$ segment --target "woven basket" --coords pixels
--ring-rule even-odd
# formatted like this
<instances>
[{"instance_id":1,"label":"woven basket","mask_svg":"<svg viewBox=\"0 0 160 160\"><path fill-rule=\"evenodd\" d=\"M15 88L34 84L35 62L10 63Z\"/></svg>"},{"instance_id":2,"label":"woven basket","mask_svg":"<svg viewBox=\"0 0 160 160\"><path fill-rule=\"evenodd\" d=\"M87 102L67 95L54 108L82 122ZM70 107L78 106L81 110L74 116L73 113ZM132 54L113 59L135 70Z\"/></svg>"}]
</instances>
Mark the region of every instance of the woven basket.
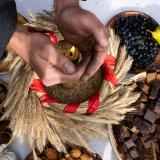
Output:
<instances>
[{"instance_id":1,"label":"woven basket","mask_svg":"<svg viewBox=\"0 0 160 160\"><path fill-rule=\"evenodd\" d=\"M114 125L110 124L108 126L108 136L113 149L116 156L118 160L127 160L122 158L124 157L122 157L120 152L118 151L117 146L118 146L116 140L113 130L113 126ZM133 77L132 78L130 82L126 82L126 85L132 85L130 84L134 82L134 83L142 81L146 79L146 72L144 72L139 74L138 74ZM156 155L154 151L154 146L152 146L153 151L154 155L154 160L158 160L156 158Z\"/></svg>"},{"instance_id":2,"label":"woven basket","mask_svg":"<svg viewBox=\"0 0 160 160\"><path fill-rule=\"evenodd\" d=\"M114 133L113 132L113 126L112 125L108 125L108 133L109 139L115 154L118 160L125 160L127 159L123 159L117 148L117 144ZM154 151L154 146L152 145L153 152L154 158L153 160L157 160L156 155L156 153Z\"/></svg>"},{"instance_id":3,"label":"woven basket","mask_svg":"<svg viewBox=\"0 0 160 160\"><path fill-rule=\"evenodd\" d=\"M114 134L113 135L112 125L108 125L108 131L109 139L111 143L113 149L115 153L117 158L119 159L117 160L123 160L121 157L121 156L117 148L117 144L116 141Z\"/></svg>"}]
</instances>

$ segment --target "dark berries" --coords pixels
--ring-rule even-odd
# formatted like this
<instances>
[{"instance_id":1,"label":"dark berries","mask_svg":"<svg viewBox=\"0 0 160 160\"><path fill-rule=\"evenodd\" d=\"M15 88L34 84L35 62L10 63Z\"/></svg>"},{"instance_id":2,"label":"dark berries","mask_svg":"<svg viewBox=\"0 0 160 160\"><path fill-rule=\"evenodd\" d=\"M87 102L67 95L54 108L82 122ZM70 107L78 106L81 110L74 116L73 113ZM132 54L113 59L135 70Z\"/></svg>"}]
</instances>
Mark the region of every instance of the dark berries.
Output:
<instances>
[{"instance_id":1,"label":"dark berries","mask_svg":"<svg viewBox=\"0 0 160 160\"><path fill-rule=\"evenodd\" d=\"M127 46L128 54L132 56L134 60L132 67L132 70L139 69L144 69L154 61L156 57L156 55L160 49L160 47L157 42L153 39L151 33L147 31L149 30L154 31L158 25L159 24L152 19L152 18L144 16L145 15L140 14L136 15L125 17L120 16L116 18L115 28L116 34L120 37L121 41L121 46L125 45Z\"/></svg>"}]
</instances>

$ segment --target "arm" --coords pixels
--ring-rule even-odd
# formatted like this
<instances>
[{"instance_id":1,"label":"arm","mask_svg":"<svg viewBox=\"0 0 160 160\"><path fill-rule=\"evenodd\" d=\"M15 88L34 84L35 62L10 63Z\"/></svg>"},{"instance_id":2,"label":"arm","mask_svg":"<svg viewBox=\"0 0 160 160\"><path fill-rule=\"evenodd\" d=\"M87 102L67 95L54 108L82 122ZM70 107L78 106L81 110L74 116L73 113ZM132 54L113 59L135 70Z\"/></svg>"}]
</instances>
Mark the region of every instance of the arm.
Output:
<instances>
[{"instance_id":1,"label":"arm","mask_svg":"<svg viewBox=\"0 0 160 160\"><path fill-rule=\"evenodd\" d=\"M79 0L54 0L55 9L56 15L58 15L67 7L73 6L76 7L74 6L78 7L79 5Z\"/></svg>"},{"instance_id":2,"label":"arm","mask_svg":"<svg viewBox=\"0 0 160 160\"><path fill-rule=\"evenodd\" d=\"M1 21L0 26L0 58L1 58L6 47L12 35L16 29L17 21L17 16L16 5L14 0L0 0L0 23Z\"/></svg>"},{"instance_id":3,"label":"arm","mask_svg":"<svg viewBox=\"0 0 160 160\"><path fill-rule=\"evenodd\" d=\"M66 83L78 80L84 73L86 65L87 65L89 60L86 60L80 67L76 69L73 63L67 58L61 55L53 46L51 42L48 37L43 34L39 33L28 33L30 32L24 30L19 26L17 26L17 28L10 40L8 45L8 49L14 51L12 52L16 54L23 58L32 68L39 76L45 85L48 86L57 84L62 83Z\"/></svg>"},{"instance_id":4,"label":"arm","mask_svg":"<svg viewBox=\"0 0 160 160\"><path fill-rule=\"evenodd\" d=\"M82 75L84 74L86 66L88 65L90 59L88 58L76 69L73 63L67 58L61 55L53 46L51 42L48 38L48 37L43 34L39 33L28 33L30 32L23 30L20 26L15 26L16 30L10 39L8 45L8 49L14 51L12 52L22 57L32 68L39 76L45 85L49 86L61 83L66 83L79 80ZM8 25L9 22L7 20L6 24Z\"/></svg>"}]
</instances>

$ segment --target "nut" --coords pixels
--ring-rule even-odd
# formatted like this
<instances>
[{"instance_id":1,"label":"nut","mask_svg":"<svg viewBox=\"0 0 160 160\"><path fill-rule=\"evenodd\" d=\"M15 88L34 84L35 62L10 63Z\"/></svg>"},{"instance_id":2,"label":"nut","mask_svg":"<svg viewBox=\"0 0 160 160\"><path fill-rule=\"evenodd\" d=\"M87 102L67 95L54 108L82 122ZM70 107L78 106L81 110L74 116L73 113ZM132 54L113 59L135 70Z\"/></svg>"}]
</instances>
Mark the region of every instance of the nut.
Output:
<instances>
[{"instance_id":1,"label":"nut","mask_svg":"<svg viewBox=\"0 0 160 160\"><path fill-rule=\"evenodd\" d=\"M69 153L66 153L65 156L65 158L70 158L71 157Z\"/></svg>"},{"instance_id":2,"label":"nut","mask_svg":"<svg viewBox=\"0 0 160 160\"><path fill-rule=\"evenodd\" d=\"M58 160L58 156L57 151L51 148L47 148L44 152L45 155L48 160Z\"/></svg>"},{"instance_id":3,"label":"nut","mask_svg":"<svg viewBox=\"0 0 160 160\"><path fill-rule=\"evenodd\" d=\"M90 156L86 154L82 154L80 158L80 160L90 160L91 157Z\"/></svg>"},{"instance_id":4,"label":"nut","mask_svg":"<svg viewBox=\"0 0 160 160\"><path fill-rule=\"evenodd\" d=\"M70 157L68 158L66 159L68 160L74 160L74 158Z\"/></svg>"},{"instance_id":5,"label":"nut","mask_svg":"<svg viewBox=\"0 0 160 160\"><path fill-rule=\"evenodd\" d=\"M79 158L81 155L81 151L78 149L72 149L70 153L72 158Z\"/></svg>"}]
</instances>

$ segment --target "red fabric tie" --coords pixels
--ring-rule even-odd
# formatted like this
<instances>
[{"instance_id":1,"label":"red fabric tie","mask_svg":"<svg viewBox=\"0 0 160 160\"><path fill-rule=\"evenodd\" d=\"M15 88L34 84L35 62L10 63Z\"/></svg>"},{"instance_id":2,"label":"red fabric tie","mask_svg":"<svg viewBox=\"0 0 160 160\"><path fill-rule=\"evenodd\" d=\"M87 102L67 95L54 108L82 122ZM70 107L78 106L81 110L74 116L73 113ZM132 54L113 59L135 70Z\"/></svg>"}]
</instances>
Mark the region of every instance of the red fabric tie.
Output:
<instances>
[{"instance_id":1,"label":"red fabric tie","mask_svg":"<svg viewBox=\"0 0 160 160\"><path fill-rule=\"evenodd\" d=\"M89 100L88 109L86 113L86 115L90 115L95 113L100 105L100 101L99 96L100 98L99 93L100 92L96 92Z\"/></svg>"},{"instance_id":2,"label":"red fabric tie","mask_svg":"<svg viewBox=\"0 0 160 160\"><path fill-rule=\"evenodd\" d=\"M116 63L116 59L112 56L106 56L106 57L103 64L104 67L111 67L111 66L115 67Z\"/></svg>"},{"instance_id":3,"label":"red fabric tie","mask_svg":"<svg viewBox=\"0 0 160 160\"><path fill-rule=\"evenodd\" d=\"M46 32L45 34L48 36L54 46L57 42L57 37L51 32Z\"/></svg>"},{"instance_id":4,"label":"red fabric tie","mask_svg":"<svg viewBox=\"0 0 160 160\"><path fill-rule=\"evenodd\" d=\"M112 70L112 69L109 68L105 68L104 71L104 78L105 80L110 82L113 86L116 86L117 84L117 79L115 74Z\"/></svg>"},{"instance_id":5,"label":"red fabric tie","mask_svg":"<svg viewBox=\"0 0 160 160\"><path fill-rule=\"evenodd\" d=\"M40 79L34 79L32 83L30 88L31 88L32 91L37 92L44 92L45 94L46 91L42 82Z\"/></svg>"},{"instance_id":6,"label":"red fabric tie","mask_svg":"<svg viewBox=\"0 0 160 160\"><path fill-rule=\"evenodd\" d=\"M47 94L46 94L40 98L40 102L41 104L50 103L56 103L58 102Z\"/></svg>"},{"instance_id":7,"label":"red fabric tie","mask_svg":"<svg viewBox=\"0 0 160 160\"><path fill-rule=\"evenodd\" d=\"M76 112L80 105L79 103L71 103L67 105L66 106L63 111L63 112L68 113L74 114Z\"/></svg>"},{"instance_id":8,"label":"red fabric tie","mask_svg":"<svg viewBox=\"0 0 160 160\"><path fill-rule=\"evenodd\" d=\"M116 59L112 56L106 56L105 60L103 64L104 68L104 78L107 82L108 81L115 87L118 81L115 74L111 68L108 67L115 67L116 63Z\"/></svg>"},{"instance_id":9,"label":"red fabric tie","mask_svg":"<svg viewBox=\"0 0 160 160\"><path fill-rule=\"evenodd\" d=\"M45 94L40 98L40 102L42 105L46 103L56 103L57 101L53 98L49 96L46 92L46 90L41 80L39 79L37 79L33 80L33 81L30 88L33 92L38 93L36 92L41 92Z\"/></svg>"}]
</instances>

